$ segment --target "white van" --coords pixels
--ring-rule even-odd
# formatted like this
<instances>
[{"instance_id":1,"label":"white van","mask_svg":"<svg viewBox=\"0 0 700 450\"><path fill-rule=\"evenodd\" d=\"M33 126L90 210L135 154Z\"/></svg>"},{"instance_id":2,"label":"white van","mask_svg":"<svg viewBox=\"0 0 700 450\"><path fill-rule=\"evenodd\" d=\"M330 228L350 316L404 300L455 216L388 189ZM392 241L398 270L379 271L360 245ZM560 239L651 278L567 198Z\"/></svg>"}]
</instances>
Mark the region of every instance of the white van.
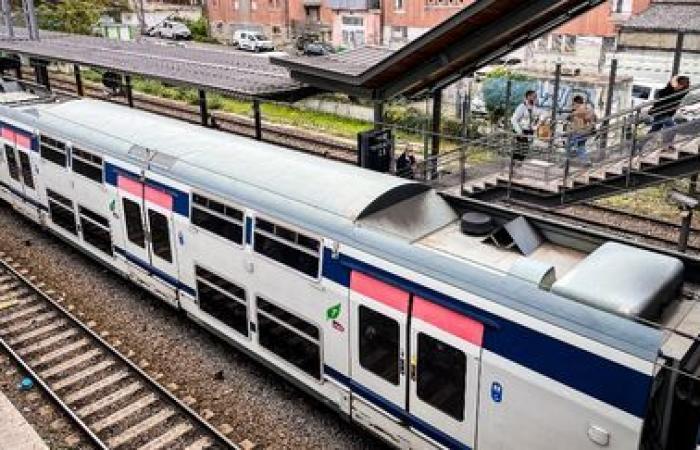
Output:
<instances>
[{"instance_id":1,"label":"white van","mask_svg":"<svg viewBox=\"0 0 700 450\"><path fill-rule=\"evenodd\" d=\"M156 25L148 31L148 35L156 37L176 40L183 39L190 39L192 36L191 32L185 24L180 22L170 20L166 20Z\"/></svg>"},{"instance_id":2,"label":"white van","mask_svg":"<svg viewBox=\"0 0 700 450\"><path fill-rule=\"evenodd\" d=\"M644 82L639 80L632 85L631 99L632 103L631 106L634 108L644 103L650 102L656 98L658 92L665 87L665 84Z\"/></svg>"},{"instance_id":3,"label":"white van","mask_svg":"<svg viewBox=\"0 0 700 450\"><path fill-rule=\"evenodd\" d=\"M234 32L233 41L233 45L241 49L257 52L264 51L270 51L274 50L274 45L272 41L261 32L248 30L238 30Z\"/></svg>"}]
</instances>

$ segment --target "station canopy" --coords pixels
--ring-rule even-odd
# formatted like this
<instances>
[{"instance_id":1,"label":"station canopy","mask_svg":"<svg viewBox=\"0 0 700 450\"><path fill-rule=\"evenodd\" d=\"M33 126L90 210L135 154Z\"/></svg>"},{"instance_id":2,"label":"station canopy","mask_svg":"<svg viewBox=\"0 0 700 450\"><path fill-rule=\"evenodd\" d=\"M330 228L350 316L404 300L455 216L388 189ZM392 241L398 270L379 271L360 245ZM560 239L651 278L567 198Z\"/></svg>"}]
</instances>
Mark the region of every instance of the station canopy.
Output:
<instances>
[{"instance_id":1,"label":"station canopy","mask_svg":"<svg viewBox=\"0 0 700 450\"><path fill-rule=\"evenodd\" d=\"M302 56L286 58L271 58L272 62L289 69L293 79L319 88L377 100L385 100L401 95L413 97L444 87L556 28L565 22L601 4L602 0L478 0L397 51L374 47L363 47L339 54L318 57Z\"/></svg>"},{"instance_id":2,"label":"station canopy","mask_svg":"<svg viewBox=\"0 0 700 450\"><path fill-rule=\"evenodd\" d=\"M283 67L271 64L265 55L250 54L220 46L197 44L183 44L152 39L143 39L139 41L119 41L96 37L41 31L39 41L26 40L26 30L17 29L13 40L3 33L0 37L0 50L8 54L16 54L42 60L76 64L129 75L138 75L156 79L175 85L180 85L244 97L274 99L292 101L313 93L311 88L290 78L288 70Z\"/></svg>"}]
</instances>

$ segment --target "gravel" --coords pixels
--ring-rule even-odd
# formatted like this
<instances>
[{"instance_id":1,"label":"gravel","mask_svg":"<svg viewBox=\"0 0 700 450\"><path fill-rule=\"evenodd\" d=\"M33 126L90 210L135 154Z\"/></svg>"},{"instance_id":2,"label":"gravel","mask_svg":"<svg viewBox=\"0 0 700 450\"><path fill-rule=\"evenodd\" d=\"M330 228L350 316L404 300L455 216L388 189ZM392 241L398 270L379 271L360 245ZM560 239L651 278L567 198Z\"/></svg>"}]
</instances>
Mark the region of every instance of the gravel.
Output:
<instances>
[{"instance_id":1,"label":"gravel","mask_svg":"<svg viewBox=\"0 0 700 450\"><path fill-rule=\"evenodd\" d=\"M263 448L331 448L336 449L385 448L380 441L345 421L340 416L234 348L224 343L185 318L176 311L23 218L4 203L0 203L0 250L22 263L57 296L86 323L90 322L111 343L119 342L118 348L180 398L195 402L191 406L202 414L211 415L210 422L221 430L232 428L229 438L236 442L246 439Z\"/></svg>"}]
</instances>

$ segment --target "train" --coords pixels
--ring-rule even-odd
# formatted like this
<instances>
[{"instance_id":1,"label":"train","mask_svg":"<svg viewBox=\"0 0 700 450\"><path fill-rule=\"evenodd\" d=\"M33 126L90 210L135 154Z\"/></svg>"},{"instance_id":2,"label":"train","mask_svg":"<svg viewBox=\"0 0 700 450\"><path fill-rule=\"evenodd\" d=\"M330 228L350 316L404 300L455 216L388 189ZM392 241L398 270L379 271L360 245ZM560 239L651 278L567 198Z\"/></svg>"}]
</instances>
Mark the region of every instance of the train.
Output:
<instances>
[{"instance_id":1,"label":"train","mask_svg":"<svg viewBox=\"0 0 700 450\"><path fill-rule=\"evenodd\" d=\"M0 197L23 215L135 283L349 419L396 448L505 449L695 449L699 419L696 377L700 315L694 283L699 271L678 254L618 239L592 239L563 224L545 223L523 213L506 217L476 201L462 208L425 184L298 152L283 147L103 101L52 94L28 83L2 80L0 92Z\"/></svg>"}]
</instances>

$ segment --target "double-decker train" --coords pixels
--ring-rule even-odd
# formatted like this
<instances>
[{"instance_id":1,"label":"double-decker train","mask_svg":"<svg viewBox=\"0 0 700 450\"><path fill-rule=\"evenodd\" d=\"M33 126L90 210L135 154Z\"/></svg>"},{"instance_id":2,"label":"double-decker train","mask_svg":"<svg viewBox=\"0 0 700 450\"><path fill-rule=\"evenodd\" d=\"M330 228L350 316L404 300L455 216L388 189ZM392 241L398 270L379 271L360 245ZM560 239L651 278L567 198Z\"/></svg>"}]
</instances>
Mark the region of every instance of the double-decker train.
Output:
<instances>
[{"instance_id":1,"label":"double-decker train","mask_svg":"<svg viewBox=\"0 0 700 450\"><path fill-rule=\"evenodd\" d=\"M1 156L0 196L19 212L146 289L191 318L391 444L403 448L510 449L694 449L698 428L697 387L692 377L699 355L694 337L700 332L700 317L686 260L626 243L585 239L563 225L541 226L532 218L465 213L427 186L110 103L49 95L5 80L0 97Z\"/></svg>"}]
</instances>

